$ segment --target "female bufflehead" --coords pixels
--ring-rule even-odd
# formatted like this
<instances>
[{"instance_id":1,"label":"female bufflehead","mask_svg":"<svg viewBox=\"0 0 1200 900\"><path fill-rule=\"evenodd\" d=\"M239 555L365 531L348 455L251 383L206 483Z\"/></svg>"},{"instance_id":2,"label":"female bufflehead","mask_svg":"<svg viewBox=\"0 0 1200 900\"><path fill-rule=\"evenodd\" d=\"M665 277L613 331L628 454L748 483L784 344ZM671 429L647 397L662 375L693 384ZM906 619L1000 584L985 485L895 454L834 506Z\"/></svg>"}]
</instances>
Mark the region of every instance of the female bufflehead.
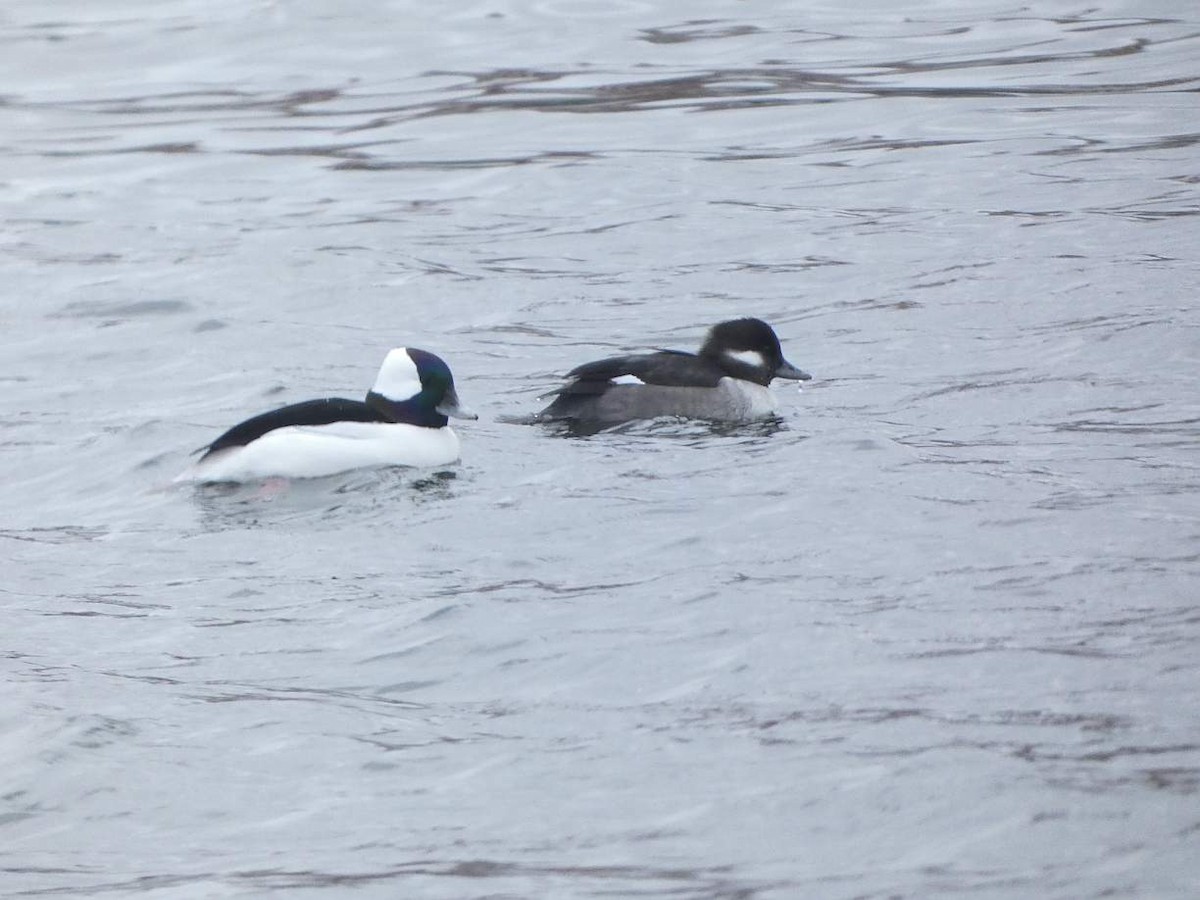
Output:
<instances>
[{"instance_id":1,"label":"female bufflehead","mask_svg":"<svg viewBox=\"0 0 1200 900\"><path fill-rule=\"evenodd\" d=\"M678 416L724 422L745 422L770 416L777 407L768 386L773 378L808 380L812 376L785 361L777 335L767 323L753 317L722 322L711 328L698 354L670 350L608 358L584 364L567 373L571 381L554 392L556 399L536 416L538 421L566 421L588 428L662 416Z\"/></svg>"},{"instance_id":2,"label":"female bufflehead","mask_svg":"<svg viewBox=\"0 0 1200 900\"><path fill-rule=\"evenodd\" d=\"M388 353L364 402L335 397L301 402L250 418L230 429L205 448L199 462L174 480L196 482L240 482L272 477L299 478L326 476L366 466L433 466L447 464L459 458L460 439L448 425L448 416L475 420L478 416L460 406L450 369L440 357L420 349L395 348Z\"/></svg>"}]
</instances>

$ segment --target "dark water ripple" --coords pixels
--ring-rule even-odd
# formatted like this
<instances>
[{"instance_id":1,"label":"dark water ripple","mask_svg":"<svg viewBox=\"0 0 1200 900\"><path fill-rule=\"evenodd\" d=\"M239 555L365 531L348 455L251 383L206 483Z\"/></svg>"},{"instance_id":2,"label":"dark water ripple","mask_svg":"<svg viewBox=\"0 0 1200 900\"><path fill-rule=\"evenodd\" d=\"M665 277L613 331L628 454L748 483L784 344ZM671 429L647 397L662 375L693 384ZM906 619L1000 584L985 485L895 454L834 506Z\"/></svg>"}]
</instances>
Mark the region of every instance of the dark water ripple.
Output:
<instances>
[{"instance_id":1,"label":"dark water ripple","mask_svg":"<svg viewBox=\"0 0 1200 900\"><path fill-rule=\"evenodd\" d=\"M0 883L6 896L288 896L781 898L1195 896L1200 769L1196 358L1196 60L1200 18L1179 2L877 7L705 2L680 17L647 4L536 0L485 5L230 3L65 7L15 0L0 13L3 227L0 549L2 556ZM465 462L444 472L364 472L263 492L259 485L174 491L168 481L215 429L273 403L365 389L384 350L402 343L445 354L480 421L462 427ZM779 386L780 419L747 429L655 422L584 437L514 425L580 360L647 346L693 347L709 322L749 313L774 322L790 359L818 376L803 392Z\"/></svg>"}]
</instances>

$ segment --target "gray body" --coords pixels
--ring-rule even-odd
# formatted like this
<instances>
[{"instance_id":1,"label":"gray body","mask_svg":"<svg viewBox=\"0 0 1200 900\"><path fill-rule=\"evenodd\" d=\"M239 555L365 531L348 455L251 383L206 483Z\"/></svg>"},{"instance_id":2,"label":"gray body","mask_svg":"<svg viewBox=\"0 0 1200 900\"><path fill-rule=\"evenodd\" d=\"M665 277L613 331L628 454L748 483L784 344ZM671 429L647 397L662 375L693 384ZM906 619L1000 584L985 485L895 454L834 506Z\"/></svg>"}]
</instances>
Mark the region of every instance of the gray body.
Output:
<instances>
[{"instance_id":1,"label":"gray body","mask_svg":"<svg viewBox=\"0 0 1200 900\"><path fill-rule=\"evenodd\" d=\"M736 422L751 421L771 415L776 409L773 396L768 388L725 376L715 387L614 384L598 395L583 397L576 395L561 396L541 414L547 418L573 418L600 424L615 424L635 420L673 416L721 422ZM555 406L558 412L570 415L555 415Z\"/></svg>"}]
</instances>

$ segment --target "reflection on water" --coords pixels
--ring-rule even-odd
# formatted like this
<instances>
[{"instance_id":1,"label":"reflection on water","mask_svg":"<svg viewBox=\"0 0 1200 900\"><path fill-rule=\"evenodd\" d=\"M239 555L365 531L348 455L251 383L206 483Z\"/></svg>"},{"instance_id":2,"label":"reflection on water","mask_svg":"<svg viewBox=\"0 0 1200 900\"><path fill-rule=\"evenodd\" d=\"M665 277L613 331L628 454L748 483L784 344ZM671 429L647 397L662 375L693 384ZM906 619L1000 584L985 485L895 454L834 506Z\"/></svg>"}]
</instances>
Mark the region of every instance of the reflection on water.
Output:
<instances>
[{"instance_id":1,"label":"reflection on water","mask_svg":"<svg viewBox=\"0 0 1200 900\"><path fill-rule=\"evenodd\" d=\"M0 46L12 65L4 96L4 400L0 444L9 465L0 497L6 640L0 652L6 788L0 863L10 895L346 893L368 896L926 897L939 895L1192 897L1200 736L1197 720L1195 285L1195 59L1200 20L1180 3L947 7L703 2L683 18L646 3L505 2L485 6L193 3L44 5L14 0L0 19ZM384 348L408 343L444 353L483 417L462 427L463 462L440 471L373 470L279 486L171 487L190 450L240 410L358 390ZM580 435L520 426L578 360L657 346L692 346L712 323L742 314L764 317L818 376L800 393L778 384L779 419L739 428L660 420Z\"/></svg>"}]
</instances>

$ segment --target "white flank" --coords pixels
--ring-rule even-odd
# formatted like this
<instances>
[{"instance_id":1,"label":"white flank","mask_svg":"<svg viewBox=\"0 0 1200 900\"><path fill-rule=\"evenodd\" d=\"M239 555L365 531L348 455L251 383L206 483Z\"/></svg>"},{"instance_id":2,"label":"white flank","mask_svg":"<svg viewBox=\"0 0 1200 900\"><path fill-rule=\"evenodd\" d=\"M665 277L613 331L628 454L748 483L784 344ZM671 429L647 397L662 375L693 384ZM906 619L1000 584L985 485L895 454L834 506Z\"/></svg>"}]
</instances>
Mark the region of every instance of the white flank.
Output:
<instances>
[{"instance_id":1,"label":"white flank","mask_svg":"<svg viewBox=\"0 0 1200 900\"><path fill-rule=\"evenodd\" d=\"M625 385L643 385L646 383L636 376L630 374L626 374L610 379L611 383Z\"/></svg>"},{"instance_id":2,"label":"white flank","mask_svg":"<svg viewBox=\"0 0 1200 900\"><path fill-rule=\"evenodd\" d=\"M734 360L759 368L765 367L765 360L762 354L757 351L749 350L744 350L740 351L726 351L725 355Z\"/></svg>"},{"instance_id":3,"label":"white flank","mask_svg":"<svg viewBox=\"0 0 1200 900\"><path fill-rule=\"evenodd\" d=\"M377 375L372 391L388 399L400 402L407 400L420 393L422 388L417 367L409 355L406 348L395 348L388 353Z\"/></svg>"},{"instance_id":4,"label":"white flank","mask_svg":"<svg viewBox=\"0 0 1200 900\"><path fill-rule=\"evenodd\" d=\"M435 466L447 464L459 458L460 440L451 428L428 428L396 423L339 422L320 426L291 426L273 430L247 445L219 451L176 478L176 482L242 482L272 477L295 478L320 477L366 467L395 466Z\"/></svg>"}]
</instances>

